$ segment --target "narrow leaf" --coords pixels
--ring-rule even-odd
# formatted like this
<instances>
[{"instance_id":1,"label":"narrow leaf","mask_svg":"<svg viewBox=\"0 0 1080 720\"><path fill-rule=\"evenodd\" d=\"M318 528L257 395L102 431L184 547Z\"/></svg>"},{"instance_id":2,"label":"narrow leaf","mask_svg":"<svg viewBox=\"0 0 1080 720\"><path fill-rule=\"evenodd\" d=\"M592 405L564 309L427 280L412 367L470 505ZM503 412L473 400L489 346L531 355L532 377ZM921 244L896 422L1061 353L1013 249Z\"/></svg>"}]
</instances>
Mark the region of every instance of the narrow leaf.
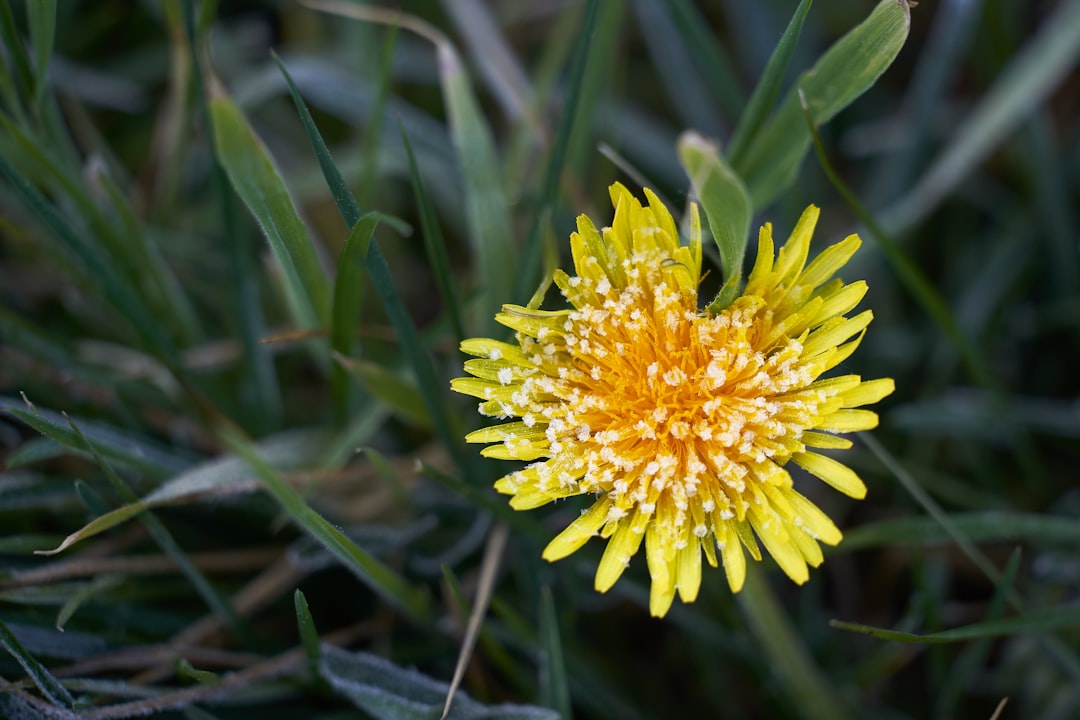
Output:
<instances>
[{"instance_id":1,"label":"narrow leaf","mask_svg":"<svg viewBox=\"0 0 1080 720\"><path fill-rule=\"evenodd\" d=\"M540 667L540 694L545 704L558 712L562 720L572 720L572 711L567 674L558 619L550 586L545 585L541 588L540 605L540 646L544 650Z\"/></svg>"},{"instance_id":2,"label":"narrow leaf","mask_svg":"<svg viewBox=\"0 0 1080 720\"><path fill-rule=\"evenodd\" d=\"M267 490L298 525L332 552L344 565L382 597L415 619L420 620L426 618L428 611L428 598L421 589L412 587L402 578L359 547L346 535L311 508L299 493L286 482L247 441L227 430L223 435L223 439L235 453L244 459L264 484Z\"/></svg>"},{"instance_id":3,"label":"narrow leaf","mask_svg":"<svg viewBox=\"0 0 1080 720\"><path fill-rule=\"evenodd\" d=\"M215 86L211 91L209 107L213 125L216 152L231 184L263 230L283 274L288 301L299 323L306 328L320 327L329 320L330 288L326 275L321 268L305 227L282 179L265 147L256 135L239 109L220 87Z\"/></svg>"},{"instance_id":4,"label":"narrow leaf","mask_svg":"<svg viewBox=\"0 0 1080 720\"><path fill-rule=\"evenodd\" d=\"M294 604L297 617L298 628L302 644L308 657L313 674L318 677L318 665L321 657L319 636L305 596L301 590L296 589L294 593Z\"/></svg>"},{"instance_id":5,"label":"narrow leaf","mask_svg":"<svg viewBox=\"0 0 1080 720\"><path fill-rule=\"evenodd\" d=\"M74 704L73 698L59 682L37 659L30 655L4 622L0 620L0 644L10 653L45 696L55 705L72 708Z\"/></svg>"},{"instance_id":6,"label":"narrow leaf","mask_svg":"<svg viewBox=\"0 0 1080 720\"><path fill-rule=\"evenodd\" d=\"M431 423L421 391L407 380L387 369L373 362L349 359L342 356L337 356L338 362L358 379L369 394L384 403L393 411L408 421L420 427L428 427Z\"/></svg>"},{"instance_id":7,"label":"narrow leaf","mask_svg":"<svg viewBox=\"0 0 1080 720\"><path fill-rule=\"evenodd\" d=\"M798 90L802 89L813 116L818 123L825 123L869 89L892 63L906 40L910 24L910 14L907 0L881 0L865 21L846 34L821 57L811 70L804 73L789 92L776 112L748 146L734 168L745 183L755 209L764 209L792 183L809 148L810 140L803 118Z\"/></svg>"},{"instance_id":8,"label":"narrow leaf","mask_svg":"<svg viewBox=\"0 0 1080 720\"><path fill-rule=\"evenodd\" d=\"M535 216L530 228L518 277L516 296L523 296L529 286L530 281L534 281L541 258L541 242L540 231L542 218L549 217L557 197L559 182L566 159L571 137L575 130L575 123L590 55L603 47L598 43L593 43L599 8L599 0L587 0L584 16L568 69L567 88L557 131L545 169ZM502 301L495 295L496 306L500 306Z\"/></svg>"},{"instance_id":9,"label":"narrow leaf","mask_svg":"<svg viewBox=\"0 0 1080 720\"><path fill-rule=\"evenodd\" d=\"M764 124L769 112L777 98L811 4L813 0L801 0L771 56L760 79L739 119L738 124L729 142L727 156L733 164L737 164L746 148L757 132Z\"/></svg>"},{"instance_id":10,"label":"narrow leaf","mask_svg":"<svg viewBox=\"0 0 1080 720\"><path fill-rule=\"evenodd\" d=\"M906 643L933 644L960 642L978 639L1029 634L1042 634L1068 630L1072 631L1080 628L1080 604L1059 606L1038 612L1032 612L1021 616L990 621L963 626L931 634L918 634L835 620L830 621L830 626L839 629L873 636L880 639Z\"/></svg>"},{"instance_id":11,"label":"narrow leaf","mask_svg":"<svg viewBox=\"0 0 1080 720\"><path fill-rule=\"evenodd\" d=\"M725 282L721 294L710 306L710 312L716 313L734 299L740 288L743 261L753 208L743 183L727 164L717 147L695 132L689 130L681 135L678 142L678 154L707 218L721 257Z\"/></svg>"},{"instance_id":12,"label":"narrow leaf","mask_svg":"<svg viewBox=\"0 0 1080 720\"><path fill-rule=\"evenodd\" d=\"M460 340L465 338L465 333L461 303L451 270L446 244L418 169L412 146L403 125L399 124L402 141L406 151L414 195L420 217L421 230L429 263L434 271L434 278L444 306L449 316L456 338Z\"/></svg>"},{"instance_id":13,"label":"narrow leaf","mask_svg":"<svg viewBox=\"0 0 1080 720\"><path fill-rule=\"evenodd\" d=\"M360 317L364 285L364 263L368 254L373 232L379 220L377 214L369 213L356 222L347 237L339 259L334 287L331 326L331 349L342 356L351 358ZM349 407L349 389L348 374L340 364L336 364L331 372L332 392L339 420L344 420Z\"/></svg>"},{"instance_id":14,"label":"narrow leaf","mask_svg":"<svg viewBox=\"0 0 1080 720\"><path fill-rule=\"evenodd\" d=\"M41 103L47 82L47 75L54 44L56 24L57 0L31 0L28 4L28 17L31 39L33 45L35 57L34 93L36 102Z\"/></svg>"}]
</instances>

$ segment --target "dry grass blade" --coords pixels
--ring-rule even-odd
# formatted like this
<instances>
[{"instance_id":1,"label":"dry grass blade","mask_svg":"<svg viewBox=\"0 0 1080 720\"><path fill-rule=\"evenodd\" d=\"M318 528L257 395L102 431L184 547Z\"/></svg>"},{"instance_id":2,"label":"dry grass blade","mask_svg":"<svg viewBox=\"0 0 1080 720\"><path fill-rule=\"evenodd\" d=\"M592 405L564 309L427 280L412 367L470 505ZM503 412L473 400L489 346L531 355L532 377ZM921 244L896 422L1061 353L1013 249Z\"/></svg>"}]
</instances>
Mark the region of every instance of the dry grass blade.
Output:
<instances>
[{"instance_id":1,"label":"dry grass blade","mask_svg":"<svg viewBox=\"0 0 1080 720\"><path fill-rule=\"evenodd\" d=\"M508 540L508 526L503 523L497 523L494 528L486 546L476 595L454 672L440 720L445 720L449 715L454 696L463 678L478 636L481 624L486 613L493 589L499 563Z\"/></svg>"}]
</instances>

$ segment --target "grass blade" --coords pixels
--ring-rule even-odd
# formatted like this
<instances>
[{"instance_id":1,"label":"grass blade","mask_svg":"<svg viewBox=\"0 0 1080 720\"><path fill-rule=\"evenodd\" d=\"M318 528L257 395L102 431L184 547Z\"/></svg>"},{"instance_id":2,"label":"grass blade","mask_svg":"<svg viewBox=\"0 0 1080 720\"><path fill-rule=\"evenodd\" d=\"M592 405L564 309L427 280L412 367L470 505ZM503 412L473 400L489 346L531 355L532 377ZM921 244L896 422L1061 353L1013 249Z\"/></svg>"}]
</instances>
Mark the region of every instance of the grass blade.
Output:
<instances>
[{"instance_id":1,"label":"grass blade","mask_svg":"<svg viewBox=\"0 0 1080 720\"><path fill-rule=\"evenodd\" d=\"M466 338L461 304L456 285L452 276L446 244L421 178L410 141L403 125L398 124L407 156L414 195L420 219L421 229L429 262L432 268L439 293L450 319L456 339L460 340Z\"/></svg>"},{"instance_id":2,"label":"grass blade","mask_svg":"<svg viewBox=\"0 0 1080 720\"><path fill-rule=\"evenodd\" d=\"M282 179L262 141L258 138L239 109L220 87L216 85L210 88L209 109L213 125L214 139L217 155L233 187L257 221L268 241L283 274L288 303L300 325L306 329L328 325L330 314L330 285L320 265L303 223Z\"/></svg>"},{"instance_id":3,"label":"grass blade","mask_svg":"<svg viewBox=\"0 0 1080 720\"><path fill-rule=\"evenodd\" d=\"M24 44L16 26L14 17L8 0L0 0L0 34L7 52L7 59L11 63L16 87L19 93L25 98L31 97L32 90L34 83L30 60ZM12 109L17 112L21 112L21 108L16 104Z\"/></svg>"},{"instance_id":4,"label":"grass blade","mask_svg":"<svg viewBox=\"0 0 1080 720\"><path fill-rule=\"evenodd\" d=\"M850 716L841 699L832 693L830 682L814 662L757 566L751 563L747 568L744 588L736 597L752 632L760 644L761 650L787 692L789 702L804 718L836 720Z\"/></svg>"},{"instance_id":5,"label":"grass blade","mask_svg":"<svg viewBox=\"0 0 1080 720\"><path fill-rule=\"evenodd\" d=\"M726 155L733 164L738 164L755 134L764 124L769 112L777 98L811 4L813 0L801 0L771 56L760 79L739 119L738 123L729 143Z\"/></svg>"},{"instance_id":6,"label":"grass blade","mask_svg":"<svg viewBox=\"0 0 1080 720\"><path fill-rule=\"evenodd\" d=\"M57 6L57 0L32 0L28 4L28 19L32 44L34 49L35 60L34 91L35 102L39 104L42 102L47 81L47 75L55 38Z\"/></svg>"},{"instance_id":7,"label":"grass blade","mask_svg":"<svg viewBox=\"0 0 1080 720\"><path fill-rule=\"evenodd\" d=\"M573 716L565 661L560 634L560 630L552 593L549 586L545 585L541 588L540 605L540 642L543 652L540 668L540 696L545 705L557 711L563 720L572 720Z\"/></svg>"},{"instance_id":8,"label":"grass blade","mask_svg":"<svg viewBox=\"0 0 1080 720\"><path fill-rule=\"evenodd\" d=\"M359 578L378 594L414 620L425 622L428 616L428 597L421 589L410 586L406 581L359 547L355 542L311 508L299 493L293 488L266 462L252 445L231 431L224 431L222 438L230 448L248 464L277 502L301 528L322 544Z\"/></svg>"},{"instance_id":9,"label":"grass blade","mask_svg":"<svg viewBox=\"0 0 1080 720\"><path fill-rule=\"evenodd\" d=\"M749 144L734 168L745 184L756 210L764 209L792 183L810 146L810 137L805 125L799 91L803 93L817 123L825 123L871 87L897 56L908 35L910 16L907 0L882 0L864 21L845 35L820 58L812 69L802 74L772 117Z\"/></svg>"},{"instance_id":10,"label":"grass blade","mask_svg":"<svg viewBox=\"0 0 1080 720\"><path fill-rule=\"evenodd\" d=\"M404 354L415 375L434 428L459 467L467 467L470 461L464 452L460 434L447 405L442 384L437 380L430 358L408 313L395 287L389 267L376 241L372 241L366 259L368 271L374 288L392 325L397 333ZM308 138L319 160L324 177L330 188L345 188L344 192L334 195L339 210L346 223L352 228L362 216L356 199L348 191L343 178L334 161L299 92L293 92L292 96Z\"/></svg>"},{"instance_id":11,"label":"grass blade","mask_svg":"<svg viewBox=\"0 0 1080 720\"><path fill-rule=\"evenodd\" d=\"M924 218L943 201L1006 136L1036 108L1041 106L1048 95L1068 74L1080 57L1080 2L1066 2L1059 5L1053 15L1047 18L1036 36L1031 38L963 122L956 125L953 135L945 144L946 149L909 192L883 214L883 224L897 232L903 231Z\"/></svg>"},{"instance_id":12,"label":"grass blade","mask_svg":"<svg viewBox=\"0 0 1080 720\"><path fill-rule=\"evenodd\" d=\"M691 52L696 57L697 66L708 69L703 75L728 117L737 117L742 111L745 104L745 98L740 86L735 70L719 41L709 30L709 23L691 0L668 0L675 21Z\"/></svg>"},{"instance_id":13,"label":"grass blade","mask_svg":"<svg viewBox=\"0 0 1080 720\"><path fill-rule=\"evenodd\" d=\"M958 532L974 542L1017 542L1059 546L1080 546L1080 525L1072 518L1042 514L999 511L986 512L950 513L948 518ZM934 518L914 516L881 521L861 526L845 532L843 541L833 552L845 552L892 545L929 545L952 542L952 537Z\"/></svg>"},{"instance_id":14,"label":"grass blade","mask_svg":"<svg viewBox=\"0 0 1080 720\"><path fill-rule=\"evenodd\" d=\"M534 217L519 266L515 297L523 298L531 292L537 274L532 268L539 268L541 257L541 220L550 214L559 186L559 181L566 159L571 137L575 130L578 109L591 52L602 45L592 42L599 11L599 0L588 0L579 35L569 64L566 96L558 128L546 166ZM503 296L494 295L495 307L501 306Z\"/></svg>"},{"instance_id":15,"label":"grass blade","mask_svg":"<svg viewBox=\"0 0 1080 720\"><path fill-rule=\"evenodd\" d=\"M898 631L855 623L834 620L829 622L831 627L852 632L874 636L879 639L908 643L929 644L951 643L990 638L1027 634L1046 634L1080 629L1080 605L1072 604L1057 607L1016 617L995 620L963 626L940 632L928 634L918 634Z\"/></svg>"},{"instance_id":16,"label":"grass blade","mask_svg":"<svg viewBox=\"0 0 1080 720\"><path fill-rule=\"evenodd\" d=\"M241 640L250 643L250 634L229 605L221 596L201 571L197 569L180 547L171 534L152 512L145 511L138 516L152 538L170 558L212 611L220 617ZM71 418L66 417L72 430L103 471L114 490L129 506L138 503L137 497L98 451L95 445L88 440Z\"/></svg>"},{"instance_id":17,"label":"grass blade","mask_svg":"<svg viewBox=\"0 0 1080 720\"><path fill-rule=\"evenodd\" d=\"M32 681L53 704L70 709L74 704L74 700L70 694L59 682L37 659L30 655L12 632L7 625L0 621L0 643L14 658L25 671Z\"/></svg>"},{"instance_id":18,"label":"grass blade","mask_svg":"<svg viewBox=\"0 0 1080 720\"><path fill-rule=\"evenodd\" d=\"M364 262L368 254L373 232L379 221L378 214L369 213L358 220L350 231L340 255L333 291L331 326L331 349L345 358L352 357L355 337L361 313L364 284ZM331 390L339 423L345 421L350 405L349 378L345 369L339 363L334 365L331 376Z\"/></svg>"}]
</instances>

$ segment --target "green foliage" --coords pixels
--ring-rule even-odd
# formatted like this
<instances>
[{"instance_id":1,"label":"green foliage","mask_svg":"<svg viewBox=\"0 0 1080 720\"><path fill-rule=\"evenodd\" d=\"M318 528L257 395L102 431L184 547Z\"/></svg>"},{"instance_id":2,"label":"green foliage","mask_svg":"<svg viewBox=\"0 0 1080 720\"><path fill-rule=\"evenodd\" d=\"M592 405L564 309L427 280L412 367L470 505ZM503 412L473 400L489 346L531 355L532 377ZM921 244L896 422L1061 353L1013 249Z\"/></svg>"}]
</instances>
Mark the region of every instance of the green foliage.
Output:
<instances>
[{"instance_id":1,"label":"green foliage","mask_svg":"<svg viewBox=\"0 0 1080 720\"><path fill-rule=\"evenodd\" d=\"M1076 465L1080 460L1075 359L1080 352L1078 91L1070 76L1080 56L1080 3L823 3L662 0L530 4L484 1L396 3L57 2L0 0L0 717L438 718L451 691L450 718L853 717L988 718L1005 695L1016 717L1080 716L1080 631ZM698 601L649 620L646 564L635 560L607 596L592 589L600 541L551 566L540 549L582 509L574 499L530 514L515 511L490 486L511 465L482 459L462 438L479 421L471 403L449 393L448 381L461 373L460 340L504 331L492 319L504 302L559 309L549 282L579 212L608 225L607 187L614 180L651 187L686 226L683 198L699 202L715 244L707 243L702 291L719 308L738 292L759 222L771 221L782 239L808 203L823 208L812 254L854 230L865 240L844 279L867 278L875 322L844 372L895 378L897 390L852 456L870 494L855 504L798 475L795 484L827 509L846 537L799 588L767 564L752 566L743 591L733 598L720 571L706 570Z\"/></svg>"}]
</instances>

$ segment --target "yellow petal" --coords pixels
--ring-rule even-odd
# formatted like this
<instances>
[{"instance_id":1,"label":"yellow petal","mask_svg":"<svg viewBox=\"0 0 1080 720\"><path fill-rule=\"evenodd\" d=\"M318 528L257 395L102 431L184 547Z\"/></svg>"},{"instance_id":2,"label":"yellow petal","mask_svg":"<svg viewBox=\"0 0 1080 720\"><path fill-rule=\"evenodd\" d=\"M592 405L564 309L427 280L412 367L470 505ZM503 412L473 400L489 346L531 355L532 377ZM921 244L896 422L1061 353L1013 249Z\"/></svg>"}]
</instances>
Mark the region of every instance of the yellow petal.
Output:
<instances>
[{"instance_id":1,"label":"yellow petal","mask_svg":"<svg viewBox=\"0 0 1080 720\"><path fill-rule=\"evenodd\" d=\"M536 424L532 427L527 426L524 422L512 422L479 429L466 435L466 442L473 443L483 443L502 442L511 439L542 440L546 439L546 424Z\"/></svg>"},{"instance_id":2,"label":"yellow petal","mask_svg":"<svg viewBox=\"0 0 1080 720\"><path fill-rule=\"evenodd\" d=\"M814 453L807 452L792 455L791 460L801 467L839 491L855 499L861 499L865 497L867 491L865 485L854 471L837 461L825 456Z\"/></svg>"},{"instance_id":3,"label":"yellow petal","mask_svg":"<svg viewBox=\"0 0 1080 720\"><path fill-rule=\"evenodd\" d=\"M800 437L803 444L809 447L824 449L847 449L852 446L852 442L846 438L839 437L834 435L809 431L804 431ZM834 413L828 417L831 417L837 413ZM816 426L821 428L821 424ZM824 429L833 429L831 428L822 428Z\"/></svg>"},{"instance_id":4,"label":"yellow petal","mask_svg":"<svg viewBox=\"0 0 1080 720\"><path fill-rule=\"evenodd\" d=\"M822 296L823 303L817 315L813 321L812 326L817 326L834 317L844 315L858 305L866 294L868 287L865 281L857 281L843 287L827 296Z\"/></svg>"},{"instance_id":5,"label":"yellow petal","mask_svg":"<svg viewBox=\"0 0 1080 720\"><path fill-rule=\"evenodd\" d=\"M789 500L795 508L797 515L802 527L818 540L827 544L835 546L841 541L843 535L828 516L809 500L792 489L789 493Z\"/></svg>"},{"instance_id":6,"label":"yellow petal","mask_svg":"<svg viewBox=\"0 0 1080 720\"><path fill-rule=\"evenodd\" d=\"M644 535L629 522L624 519L619 523L616 531L608 542L597 569L595 577L595 589L601 593L605 592L612 587L626 569L631 559L637 552Z\"/></svg>"},{"instance_id":7,"label":"yellow petal","mask_svg":"<svg viewBox=\"0 0 1080 720\"><path fill-rule=\"evenodd\" d=\"M878 425L878 415L872 411L862 410L840 409L824 417L815 424L815 428L835 432L854 432L872 429Z\"/></svg>"},{"instance_id":8,"label":"yellow petal","mask_svg":"<svg viewBox=\"0 0 1080 720\"><path fill-rule=\"evenodd\" d=\"M679 550L677 561L677 588L680 599L686 603L694 602L698 594L701 582L701 544L698 538L689 533L687 544Z\"/></svg>"},{"instance_id":9,"label":"yellow petal","mask_svg":"<svg viewBox=\"0 0 1080 720\"><path fill-rule=\"evenodd\" d=\"M804 211L797 223L790 237L778 254L775 271L778 276L776 286L781 287L789 287L795 284L795 279L801 274L809 252L809 246L820 212L816 206L810 205Z\"/></svg>"},{"instance_id":10,"label":"yellow petal","mask_svg":"<svg viewBox=\"0 0 1080 720\"><path fill-rule=\"evenodd\" d=\"M797 584L804 584L809 578L809 572L804 557L797 547L778 526L778 520L772 519L770 523L757 512L751 514L751 520L757 535L768 552L773 558L779 567Z\"/></svg>"},{"instance_id":11,"label":"yellow petal","mask_svg":"<svg viewBox=\"0 0 1080 720\"><path fill-rule=\"evenodd\" d=\"M863 382L856 388L844 392L842 396L845 408L852 408L875 403L892 393L896 389L892 378L881 378Z\"/></svg>"},{"instance_id":12,"label":"yellow petal","mask_svg":"<svg viewBox=\"0 0 1080 720\"><path fill-rule=\"evenodd\" d=\"M658 530L656 524L651 524L645 532L646 556L651 577L650 600L650 614L655 617L663 617L671 606L675 593L675 579L673 549L669 539Z\"/></svg>"},{"instance_id":13,"label":"yellow petal","mask_svg":"<svg viewBox=\"0 0 1080 720\"><path fill-rule=\"evenodd\" d=\"M803 357L812 357L831 348L835 348L868 326L874 317L872 311L867 310L849 319L841 319L837 318L824 324L821 328L811 333L804 345Z\"/></svg>"},{"instance_id":14,"label":"yellow petal","mask_svg":"<svg viewBox=\"0 0 1080 720\"><path fill-rule=\"evenodd\" d=\"M725 525L725 530L721 548L724 570L732 592L737 593L742 589L746 574L746 563L742 545L735 533L730 527Z\"/></svg>"},{"instance_id":15,"label":"yellow petal","mask_svg":"<svg viewBox=\"0 0 1080 720\"><path fill-rule=\"evenodd\" d=\"M772 228L771 223L765 223L759 230L757 255L743 294L749 296L764 296L772 287L769 283L772 271L774 256L774 244L772 238Z\"/></svg>"},{"instance_id":16,"label":"yellow petal","mask_svg":"<svg viewBox=\"0 0 1080 720\"><path fill-rule=\"evenodd\" d=\"M796 281L796 285L805 286L816 288L827 281L842 267L846 264L861 245L861 239L856 235L850 235L842 241L830 246L824 250L809 264Z\"/></svg>"},{"instance_id":17,"label":"yellow petal","mask_svg":"<svg viewBox=\"0 0 1080 720\"><path fill-rule=\"evenodd\" d=\"M606 498L599 500L577 518L551 541L543 550L542 557L549 562L561 559L573 553L581 547L595 534L606 519L608 510L611 504L610 500Z\"/></svg>"}]
</instances>

